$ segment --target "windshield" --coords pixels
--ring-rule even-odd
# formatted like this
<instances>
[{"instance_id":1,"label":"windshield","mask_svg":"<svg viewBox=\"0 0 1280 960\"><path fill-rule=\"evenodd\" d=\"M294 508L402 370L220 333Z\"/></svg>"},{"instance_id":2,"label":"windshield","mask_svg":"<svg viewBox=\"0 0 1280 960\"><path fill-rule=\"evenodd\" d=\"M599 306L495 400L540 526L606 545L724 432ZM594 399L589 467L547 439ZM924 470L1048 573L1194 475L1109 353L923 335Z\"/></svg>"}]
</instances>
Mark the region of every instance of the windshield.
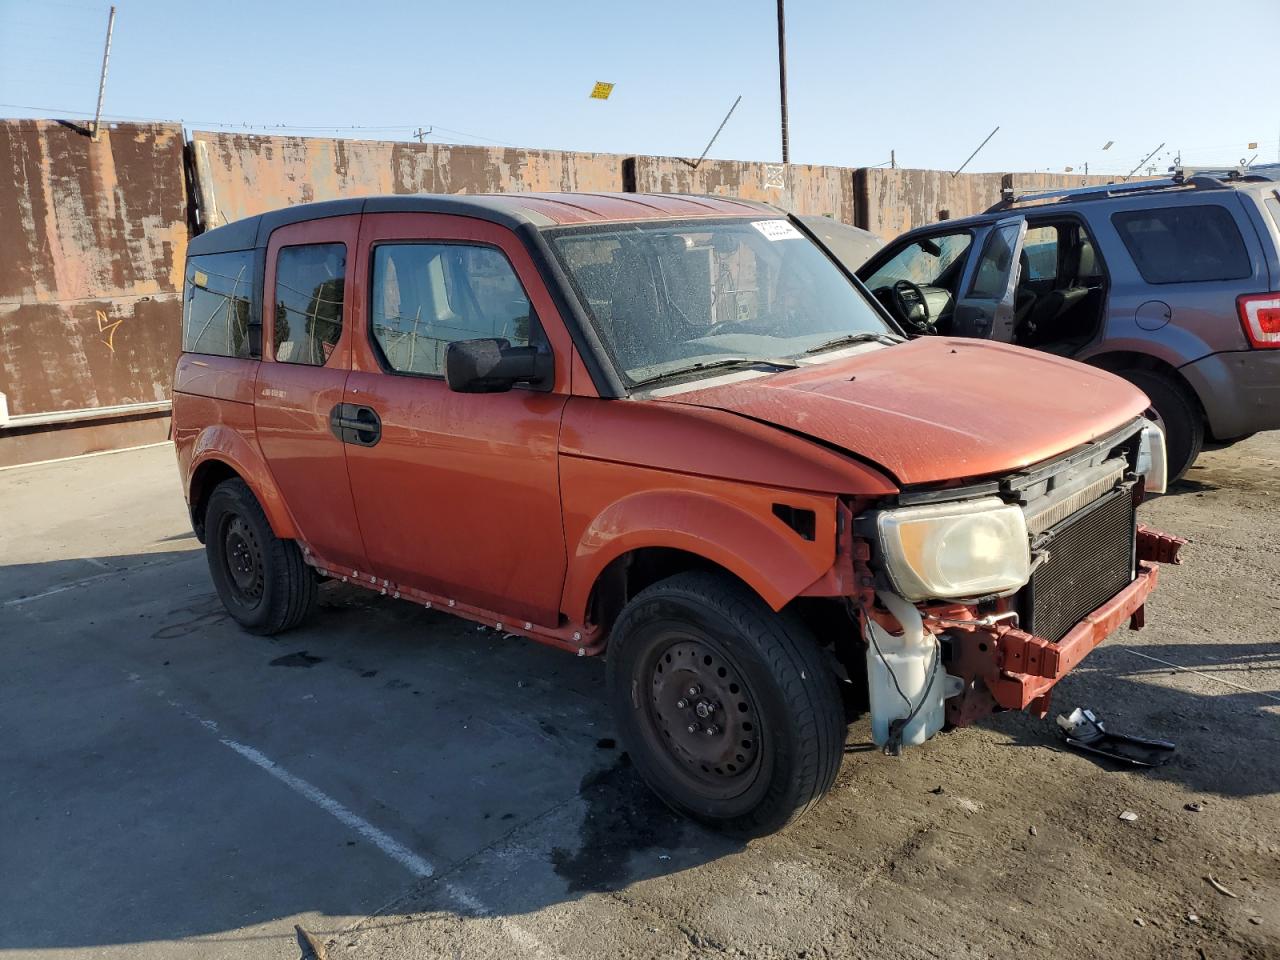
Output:
<instances>
[{"instance_id":1,"label":"windshield","mask_svg":"<svg viewBox=\"0 0 1280 960\"><path fill-rule=\"evenodd\" d=\"M616 367L630 385L738 361L767 363L802 356L828 343L859 334L894 336L893 331L856 287L815 244L785 219L662 222L547 231Z\"/></svg>"}]
</instances>

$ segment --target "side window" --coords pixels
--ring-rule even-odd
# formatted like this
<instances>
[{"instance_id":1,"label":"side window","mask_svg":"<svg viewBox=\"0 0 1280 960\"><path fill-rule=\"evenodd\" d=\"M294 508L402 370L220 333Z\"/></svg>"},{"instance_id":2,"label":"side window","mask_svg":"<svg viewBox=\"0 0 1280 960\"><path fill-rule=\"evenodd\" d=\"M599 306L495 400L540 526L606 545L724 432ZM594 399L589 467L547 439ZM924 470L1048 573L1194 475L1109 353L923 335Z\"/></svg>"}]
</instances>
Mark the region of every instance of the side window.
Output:
<instances>
[{"instance_id":1,"label":"side window","mask_svg":"<svg viewBox=\"0 0 1280 960\"><path fill-rule=\"evenodd\" d=\"M249 327L251 320L251 303L254 278L254 254L252 250L190 257L186 263L183 318L183 351L188 352L242 358L250 357Z\"/></svg>"},{"instance_id":2,"label":"side window","mask_svg":"<svg viewBox=\"0 0 1280 960\"><path fill-rule=\"evenodd\" d=\"M966 252L970 246L971 235L967 232L934 236L914 241L896 254L864 282L871 291L891 285L900 280L907 280L920 285L938 285L951 268Z\"/></svg>"},{"instance_id":3,"label":"side window","mask_svg":"<svg viewBox=\"0 0 1280 960\"><path fill-rule=\"evenodd\" d=\"M285 246L279 250L276 271L274 331L274 358L279 362L322 366L328 361L342 333L346 247L341 243Z\"/></svg>"},{"instance_id":4,"label":"side window","mask_svg":"<svg viewBox=\"0 0 1280 960\"><path fill-rule=\"evenodd\" d=\"M1243 279L1252 276L1253 268L1241 235L1229 211L1218 205L1197 205L1114 213L1111 219L1140 273L1147 282L1155 284Z\"/></svg>"},{"instance_id":5,"label":"side window","mask_svg":"<svg viewBox=\"0 0 1280 960\"><path fill-rule=\"evenodd\" d=\"M445 349L453 341L494 337L507 339L513 346L525 346L537 339L537 327L531 304L507 257L494 247L461 244L389 243L374 247L371 295L371 332L392 371L425 375L442 375Z\"/></svg>"},{"instance_id":6,"label":"side window","mask_svg":"<svg viewBox=\"0 0 1280 960\"><path fill-rule=\"evenodd\" d=\"M1058 272L1059 229L1056 225L1028 227L1024 244L1024 253L1026 257L1027 271L1020 281L1056 280Z\"/></svg>"},{"instance_id":7,"label":"side window","mask_svg":"<svg viewBox=\"0 0 1280 960\"><path fill-rule=\"evenodd\" d=\"M969 296L980 299L1002 299L1007 291L1012 263L1013 250L1016 245L1020 229L1019 223L1011 223L996 229L989 235L969 291Z\"/></svg>"}]
</instances>

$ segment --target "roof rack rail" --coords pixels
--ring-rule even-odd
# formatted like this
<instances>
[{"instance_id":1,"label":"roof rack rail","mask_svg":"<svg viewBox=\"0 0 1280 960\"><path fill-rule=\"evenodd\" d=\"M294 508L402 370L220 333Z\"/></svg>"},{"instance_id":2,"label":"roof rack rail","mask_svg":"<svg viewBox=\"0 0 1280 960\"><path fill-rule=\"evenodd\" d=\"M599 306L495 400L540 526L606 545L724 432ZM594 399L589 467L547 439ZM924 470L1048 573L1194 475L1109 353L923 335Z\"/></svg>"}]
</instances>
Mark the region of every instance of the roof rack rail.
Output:
<instances>
[{"instance_id":1,"label":"roof rack rail","mask_svg":"<svg viewBox=\"0 0 1280 960\"><path fill-rule=\"evenodd\" d=\"M1180 165L1170 168L1173 179L1186 179L1190 177L1205 177L1225 182L1253 182L1280 181L1280 163L1251 165L1238 165L1234 167L1197 167Z\"/></svg>"},{"instance_id":2,"label":"roof rack rail","mask_svg":"<svg viewBox=\"0 0 1280 960\"><path fill-rule=\"evenodd\" d=\"M1086 186L1050 191L1020 194L1011 187L1002 188L1000 201L988 208L987 213L999 212L1023 204L1035 204L1066 199L1077 200L1089 200L1174 189L1196 188L1203 189L1221 189L1226 187L1221 181L1210 178L1192 177L1185 180L1169 178Z\"/></svg>"},{"instance_id":3,"label":"roof rack rail","mask_svg":"<svg viewBox=\"0 0 1280 960\"><path fill-rule=\"evenodd\" d=\"M1089 200L1175 189L1228 189L1232 183L1249 182L1280 181L1280 163L1231 168L1214 168L1181 166L1170 168L1170 176L1166 178L1084 186L1051 191L1020 193L1013 188L1011 177L1001 191L1001 200L987 209L986 213L1000 212L1021 204L1035 204L1067 199L1076 200Z\"/></svg>"}]
</instances>

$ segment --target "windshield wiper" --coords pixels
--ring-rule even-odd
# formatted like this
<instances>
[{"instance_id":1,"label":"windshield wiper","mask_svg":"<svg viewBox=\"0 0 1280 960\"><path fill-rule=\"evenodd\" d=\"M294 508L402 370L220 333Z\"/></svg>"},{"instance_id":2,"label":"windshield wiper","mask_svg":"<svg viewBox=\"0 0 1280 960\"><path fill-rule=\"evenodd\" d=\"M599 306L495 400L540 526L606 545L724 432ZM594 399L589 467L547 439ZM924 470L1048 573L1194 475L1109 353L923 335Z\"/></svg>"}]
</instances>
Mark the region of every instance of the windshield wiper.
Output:
<instances>
[{"instance_id":1,"label":"windshield wiper","mask_svg":"<svg viewBox=\"0 0 1280 960\"><path fill-rule=\"evenodd\" d=\"M795 359L786 358L721 357L713 360L705 361L634 382L633 387L645 386L675 377L717 368L744 366L770 366L780 369L794 369L800 365Z\"/></svg>"},{"instance_id":2,"label":"windshield wiper","mask_svg":"<svg viewBox=\"0 0 1280 960\"><path fill-rule=\"evenodd\" d=\"M889 345L905 342L902 338L887 332L861 332L857 333L842 335L805 350L804 354L813 354L837 347L866 342L878 342Z\"/></svg>"}]
</instances>

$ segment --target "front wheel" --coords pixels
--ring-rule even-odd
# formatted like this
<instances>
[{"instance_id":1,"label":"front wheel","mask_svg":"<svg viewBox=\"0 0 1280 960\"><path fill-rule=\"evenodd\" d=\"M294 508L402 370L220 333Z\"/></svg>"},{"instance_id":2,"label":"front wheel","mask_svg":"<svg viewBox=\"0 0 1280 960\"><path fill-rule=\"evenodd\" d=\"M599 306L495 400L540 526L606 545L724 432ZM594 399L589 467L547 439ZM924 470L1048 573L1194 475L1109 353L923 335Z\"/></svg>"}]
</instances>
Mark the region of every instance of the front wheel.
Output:
<instances>
[{"instance_id":1,"label":"front wheel","mask_svg":"<svg viewBox=\"0 0 1280 960\"><path fill-rule=\"evenodd\" d=\"M608 654L608 682L622 737L639 772L660 798L678 812L725 831L750 836L771 833L797 820L832 787L842 759L845 725L837 681L821 657L816 641L799 620L774 612L742 584L726 576L700 571L676 575L642 590L623 610L612 632Z\"/></svg>"},{"instance_id":2,"label":"front wheel","mask_svg":"<svg viewBox=\"0 0 1280 960\"><path fill-rule=\"evenodd\" d=\"M259 503L248 486L241 479L229 479L218 485L210 496L206 512L206 553L214 585L228 613L248 632L270 636L299 625L315 607L317 598L317 581L296 543L275 536Z\"/></svg>"}]
</instances>

